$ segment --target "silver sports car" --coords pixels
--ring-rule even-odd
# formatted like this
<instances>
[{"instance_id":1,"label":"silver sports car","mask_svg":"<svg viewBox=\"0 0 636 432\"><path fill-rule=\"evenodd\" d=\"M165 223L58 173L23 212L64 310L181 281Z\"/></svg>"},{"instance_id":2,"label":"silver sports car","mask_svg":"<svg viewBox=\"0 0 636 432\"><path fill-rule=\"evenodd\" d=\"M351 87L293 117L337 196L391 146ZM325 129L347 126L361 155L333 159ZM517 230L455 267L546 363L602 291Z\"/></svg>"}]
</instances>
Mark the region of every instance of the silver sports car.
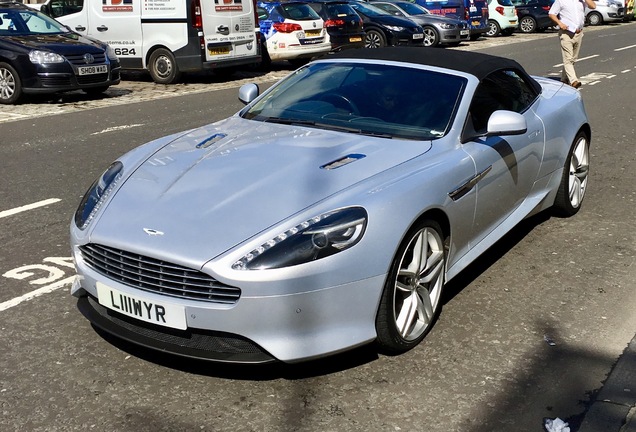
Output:
<instances>
[{"instance_id":1,"label":"silver sports car","mask_svg":"<svg viewBox=\"0 0 636 432\"><path fill-rule=\"evenodd\" d=\"M87 191L71 224L72 251L78 275L71 290L82 313L98 328L134 343L188 357L241 363L296 362L321 357L375 341L380 352L399 353L413 348L426 336L439 313L444 285L526 217L547 209L565 217L578 212L587 188L591 130L579 91L554 80L529 76L516 61L470 52L390 48L374 50L347 50L313 62L297 70L261 94L255 84L244 85L238 92L246 107L228 119L145 144L116 160Z\"/></svg>"}]
</instances>

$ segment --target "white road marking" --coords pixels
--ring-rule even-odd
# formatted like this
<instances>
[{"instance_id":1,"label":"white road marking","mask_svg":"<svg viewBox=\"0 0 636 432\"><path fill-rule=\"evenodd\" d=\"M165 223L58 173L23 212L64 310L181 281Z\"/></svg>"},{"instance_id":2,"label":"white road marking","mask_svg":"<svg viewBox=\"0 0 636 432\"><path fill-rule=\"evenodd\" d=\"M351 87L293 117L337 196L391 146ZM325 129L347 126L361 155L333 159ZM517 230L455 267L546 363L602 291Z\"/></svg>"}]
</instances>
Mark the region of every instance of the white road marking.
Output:
<instances>
[{"instance_id":1,"label":"white road marking","mask_svg":"<svg viewBox=\"0 0 636 432\"><path fill-rule=\"evenodd\" d=\"M52 198L45 200L41 201L31 204L4 211L0 211L0 218L7 217L22 212L30 210L51 204L57 203L62 199Z\"/></svg>"},{"instance_id":2,"label":"white road marking","mask_svg":"<svg viewBox=\"0 0 636 432\"><path fill-rule=\"evenodd\" d=\"M594 58L600 56L598 55L592 55L587 57L579 58L577 61L577 63L581 61L582 61ZM563 63L552 66L555 68L560 67L564 66L563 65Z\"/></svg>"},{"instance_id":3,"label":"white road marking","mask_svg":"<svg viewBox=\"0 0 636 432\"><path fill-rule=\"evenodd\" d=\"M629 46L628 46L620 48L614 49L615 52L624 50L634 48L636 47L636 45L631 45Z\"/></svg>"},{"instance_id":4,"label":"white road marking","mask_svg":"<svg viewBox=\"0 0 636 432\"><path fill-rule=\"evenodd\" d=\"M632 71L628 69L629 70L625 70L621 71L621 73L625 73L630 72Z\"/></svg>"},{"instance_id":5,"label":"white road marking","mask_svg":"<svg viewBox=\"0 0 636 432\"><path fill-rule=\"evenodd\" d=\"M112 127L103 130L99 132L92 133L91 135L96 135L115 131L128 129L141 126L144 126L144 124L132 124L130 125L124 125Z\"/></svg>"},{"instance_id":6,"label":"white road marking","mask_svg":"<svg viewBox=\"0 0 636 432\"><path fill-rule=\"evenodd\" d=\"M8 309L18 305L21 303L54 291L67 285L71 284L76 276L71 276L53 284L49 285L43 287L25 294L19 297L0 303L0 312Z\"/></svg>"}]
</instances>

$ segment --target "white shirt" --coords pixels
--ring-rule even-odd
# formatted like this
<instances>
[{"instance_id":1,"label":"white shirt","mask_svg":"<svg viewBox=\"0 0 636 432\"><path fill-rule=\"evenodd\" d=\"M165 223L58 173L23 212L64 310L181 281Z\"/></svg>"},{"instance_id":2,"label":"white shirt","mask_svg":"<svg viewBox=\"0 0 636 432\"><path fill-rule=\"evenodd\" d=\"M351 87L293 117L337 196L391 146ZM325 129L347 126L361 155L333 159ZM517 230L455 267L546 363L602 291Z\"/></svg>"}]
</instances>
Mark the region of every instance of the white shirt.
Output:
<instances>
[{"instance_id":1,"label":"white shirt","mask_svg":"<svg viewBox=\"0 0 636 432\"><path fill-rule=\"evenodd\" d=\"M561 22L568 26L568 31L575 32L583 29L585 22L585 0L555 0L550 9L549 14L554 15L558 15Z\"/></svg>"}]
</instances>

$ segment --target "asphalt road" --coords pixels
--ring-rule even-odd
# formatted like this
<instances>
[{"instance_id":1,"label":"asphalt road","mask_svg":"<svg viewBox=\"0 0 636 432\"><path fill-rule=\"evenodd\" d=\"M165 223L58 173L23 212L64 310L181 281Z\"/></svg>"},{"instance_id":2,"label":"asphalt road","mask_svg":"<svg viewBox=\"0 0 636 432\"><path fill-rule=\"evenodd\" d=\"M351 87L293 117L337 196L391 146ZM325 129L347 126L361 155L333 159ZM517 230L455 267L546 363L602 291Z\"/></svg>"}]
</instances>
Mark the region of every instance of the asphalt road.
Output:
<instances>
[{"instance_id":1,"label":"asphalt road","mask_svg":"<svg viewBox=\"0 0 636 432\"><path fill-rule=\"evenodd\" d=\"M584 85L581 90L593 126L591 180L583 210L571 220L537 216L521 225L448 286L440 319L420 347L397 357L378 356L369 348L306 364L263 367L234 367L183 360L139 349L97 333L79 313L67 289L73 273L68 244L68 225L82 194L109 163L122 153L154 138L220 119L240 109L235 86L247 79L267 85L287 69L264 75L250 72L229 83L213 77L195 77L186 83L169 89L139 79L113 88L103 100L90 101L78 93L53 101L40 101L17 107L0 107L0 431L362 431L541 431L544 417L568 419L575 429L589 403L636 330L634 202L634 92L632 83L636 78L636 23L598 27L587 32L577 70ZM533 37L517 36L463 46L514 58L535 75L558 76L560 57L556 36L549 33Z\"/></svg>"}]
</instances>

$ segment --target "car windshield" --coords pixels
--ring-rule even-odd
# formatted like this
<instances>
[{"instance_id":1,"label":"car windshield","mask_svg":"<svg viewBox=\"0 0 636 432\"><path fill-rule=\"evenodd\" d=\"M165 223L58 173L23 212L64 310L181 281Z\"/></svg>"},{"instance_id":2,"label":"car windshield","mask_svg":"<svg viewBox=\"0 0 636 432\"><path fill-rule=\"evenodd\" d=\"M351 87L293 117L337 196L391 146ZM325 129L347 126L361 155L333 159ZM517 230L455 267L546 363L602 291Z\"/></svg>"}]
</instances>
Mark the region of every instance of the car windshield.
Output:
<instances>
[{"instance_id":1,"label":"car windshield","mask_svg":"<svg viewBox=\"0 0 636 432\"><path fill-rule=\"evenodd\" d=\"M411 3L399 3L399 5L407 14L412 15L424 15L429 14L429 11L425 8L417 4Z\"/></svg>"},{"instance_id":2,"label":"car windshield","mask_svg":"<svg viewBox=\"0 0 636 432\"><path fill-rule=\"evenodd\" d=\"M412 67L376 63L318 61L296 71L266 93L255 103L240 113L243 118L259 121L298 125L389 138L428 140L439 138L447 134L467 80L463 77Z\"/></svg>"},{"instance_id":3,"label":"car windshield","mask_svg":"<svg viewBox=\"0 0 636 432\"><path fill-rule=\"evenodd\" d=\"M30 35L67 33L69 30L56 21L45 15L35 10L5 10L0 12L0 36L19 36Z\"/></svg>"}]
</instances>

